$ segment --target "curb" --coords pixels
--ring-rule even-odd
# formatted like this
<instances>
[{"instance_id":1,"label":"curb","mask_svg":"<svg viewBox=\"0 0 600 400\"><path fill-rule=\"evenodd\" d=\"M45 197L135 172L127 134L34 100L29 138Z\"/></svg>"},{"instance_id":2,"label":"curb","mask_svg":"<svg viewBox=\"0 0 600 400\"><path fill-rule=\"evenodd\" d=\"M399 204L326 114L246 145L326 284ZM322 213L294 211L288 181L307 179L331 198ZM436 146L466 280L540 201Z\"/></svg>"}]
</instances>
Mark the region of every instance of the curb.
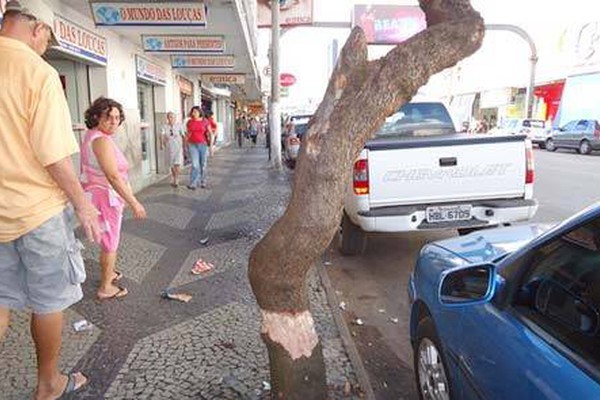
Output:
<instances>
[{"instance_id":1,"label":"curb","mask_svg":"<svg viewBox=\"0 0 600 400\"><path fill-rule=\"evenodd\" d=\"M322 284L324 286L328 302L336 325L343 343L347 351L350 361L354 368L357 378L359 384L364 391L367 400L375 400L375 396L367 373L362 360L347 326L343 315L338 306L339 300L332 285L324 265L320 263L316 267Z\"/></svg>"}]
</instances>

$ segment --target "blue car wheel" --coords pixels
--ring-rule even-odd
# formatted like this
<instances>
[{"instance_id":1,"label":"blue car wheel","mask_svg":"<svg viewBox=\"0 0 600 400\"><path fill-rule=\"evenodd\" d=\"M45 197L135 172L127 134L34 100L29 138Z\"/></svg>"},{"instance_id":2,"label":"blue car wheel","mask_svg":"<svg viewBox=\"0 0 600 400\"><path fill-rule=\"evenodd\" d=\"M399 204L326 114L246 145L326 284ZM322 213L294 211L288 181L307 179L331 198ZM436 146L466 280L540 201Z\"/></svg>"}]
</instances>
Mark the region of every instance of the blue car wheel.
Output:
<instances>
[{"instance_id":1,"label":"blue car wheel","mask_svg":"<svg viewBox=\"0 0 600 400\"><path fill-rule=\"evenodd\" d=\"M449 400L454 398L449 378L447 366L436 330L431 318L426 318L419 323L417 328L416 343L414 347L414 367L420 399L423 400Z\"/></svg>"}]
</instances>

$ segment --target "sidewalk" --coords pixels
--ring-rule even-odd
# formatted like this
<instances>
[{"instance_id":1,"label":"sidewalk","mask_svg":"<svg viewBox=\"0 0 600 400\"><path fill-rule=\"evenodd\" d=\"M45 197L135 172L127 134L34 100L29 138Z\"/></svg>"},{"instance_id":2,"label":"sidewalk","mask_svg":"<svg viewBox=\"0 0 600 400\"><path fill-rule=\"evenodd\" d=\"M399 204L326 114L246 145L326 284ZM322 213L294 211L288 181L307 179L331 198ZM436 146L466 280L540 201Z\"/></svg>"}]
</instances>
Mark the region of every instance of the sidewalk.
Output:
<instances>
[{"instance_id":1,"label":"sidewalk","mask_svg":"<svg viewBox=\"0 0 600 400\"><path fill-rule=\"evenodd\" d=\"M126 298L99 303L94 296L99 277L98 250L88 245L84 253L88 275L84 288L85 298L66 313L61 366L66 370L82 370L92 382L76 399L268 399L268 355L260 337L259 313L247 279L247 260L251 249L285 208L290 189L288 176L270 172L265 147L241 148L228 147L218 152L209 162L208 189L189 190L183 185L175 189L165 180L139 193L148 213L148 220L135 221L128 214L124 223L118 267L125 275L122 283L130 292ZM357 388L357 375L343 343L318 274L313 272L309 287L312 309L323 346L332 398L359 398L357 394L345 395L349 388ZM0 399L29 399L35 383L35 355L29 333L29 316L24 313L14 313L5 343L0 345ZM194 296L188 304L162 299L160 293L167 288ZM193 265L199 257L215 265L212 271L199 276L189 273ZM91 330L75 333L72 324L83 318L95 325ZM208 244L199 243L208 236Z\"/></svg>"}]
</instances>

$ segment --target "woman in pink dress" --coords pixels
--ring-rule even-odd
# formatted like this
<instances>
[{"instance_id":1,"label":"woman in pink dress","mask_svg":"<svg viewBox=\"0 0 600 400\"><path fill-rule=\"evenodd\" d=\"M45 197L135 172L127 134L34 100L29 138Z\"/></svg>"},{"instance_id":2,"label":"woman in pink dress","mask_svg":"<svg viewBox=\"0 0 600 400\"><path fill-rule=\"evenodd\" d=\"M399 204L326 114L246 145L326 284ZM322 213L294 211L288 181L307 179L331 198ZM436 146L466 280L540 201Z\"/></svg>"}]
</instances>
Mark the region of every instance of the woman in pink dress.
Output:
<instances>
[{"instance_id":1,"label":"woman in pink dress","mask_svg":"<svg viewBox=\"0 0 600 400\"><path fill-rule=\"evenodd\" d=\"M146 212L144 208L134 195L128 180L128 163L124 155L114 142L112 137L125 118L121 104L111 99L99 97L85 113L85 122L88 129L84 139L81 151L81 182L84 189L99 212L99 220L102 231L100 246L101 250L100 257L101 275L100 286L97 292L97 298L101 300L124 297L128 293L127 289L115 284L123 275L115 269L124 207L126 203L132 208L134 216L139 219L146 217Z\"/></svg>"}]
</instances>

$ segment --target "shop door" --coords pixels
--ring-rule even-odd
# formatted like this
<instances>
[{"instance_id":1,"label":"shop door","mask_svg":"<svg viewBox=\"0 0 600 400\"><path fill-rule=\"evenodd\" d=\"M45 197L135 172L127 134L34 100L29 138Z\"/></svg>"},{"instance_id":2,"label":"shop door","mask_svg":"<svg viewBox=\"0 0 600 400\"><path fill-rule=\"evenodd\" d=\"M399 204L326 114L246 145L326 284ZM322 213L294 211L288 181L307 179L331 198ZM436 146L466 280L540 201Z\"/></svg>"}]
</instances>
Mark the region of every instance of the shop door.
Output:
<instances>
[{"instance_id":1,"label":"shop door","mask_svg":"<svg viewBox=\"0 0 600 400\"><path fill-rule=\"evenodd\" d=\"M145 176L155 173L156 160L155 144L154 115L153 86L142 82L138 82L138 102L140 111L141 127L140 137L141 139L142 161L142 172Z\"/></svg>"},{"instance_id":2,"label":"shop door","mask_svg":"<svg viewBox=\"0 0 600 400\"><path fill-rule=\"evenodd\" d=\"M181 118L182 124L186 119L191 108L191 96L185 95L187 94L180 93L181 107L181 114L182 120Z\"/></svg>"},{"instance_id":3,"label":"shop door","mask_svg":"<svg viewBox=\"0 0 600 400\"><path fill-rule=\"evenodd\" d=\"M73 130L79 145L82 143L85 132L85 126L79 121L83 121L83 114L85 105L88 101L87 69L85 65L69 60L58 59L54 58L48 62L57 70L65 95L68 104ZM77 172L80 168L80 160L79 153L75 153L72 157L73 164Z\"/></svg>"}]
</instances>

